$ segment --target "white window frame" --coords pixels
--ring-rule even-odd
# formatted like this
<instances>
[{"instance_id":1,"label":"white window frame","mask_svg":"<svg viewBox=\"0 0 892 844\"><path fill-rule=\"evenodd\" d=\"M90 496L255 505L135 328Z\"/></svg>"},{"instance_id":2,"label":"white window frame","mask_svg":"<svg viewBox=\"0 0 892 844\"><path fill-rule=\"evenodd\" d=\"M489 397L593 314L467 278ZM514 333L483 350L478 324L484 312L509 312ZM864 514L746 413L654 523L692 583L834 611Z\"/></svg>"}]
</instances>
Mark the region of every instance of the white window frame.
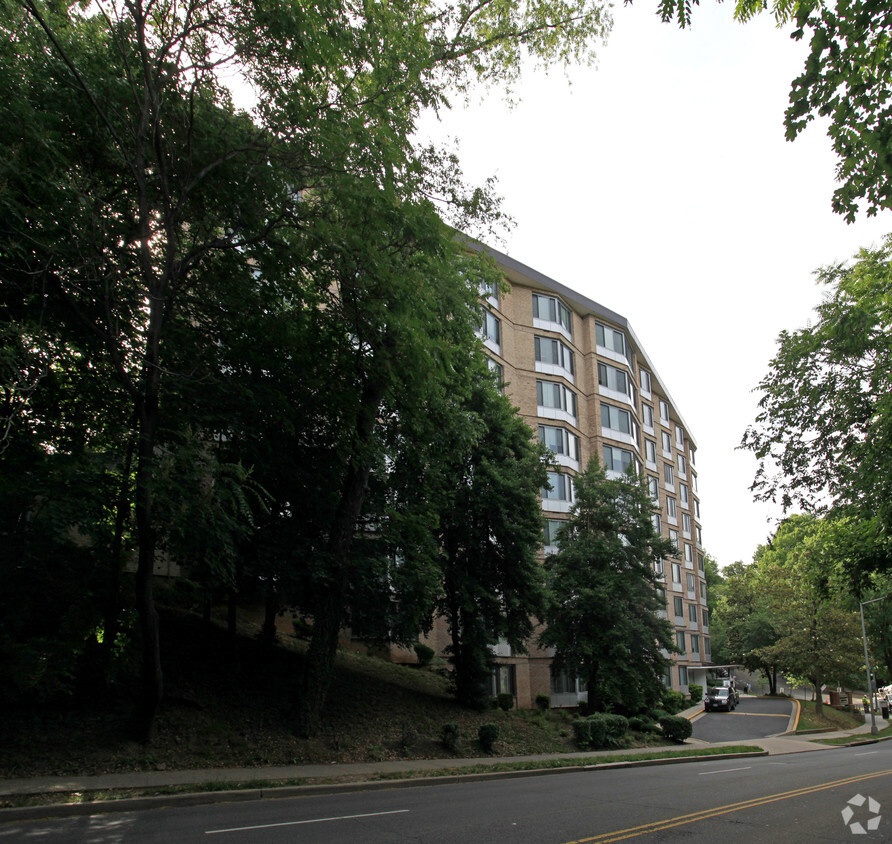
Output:
<instances>
[{"instance_id":1,"label":"white window frame","mask_svg":"<svg viewBox=\"0 0 892 844\"><path fill-rule=\"evenodd\" d=\"M578 470L580 466L580 438L561 426L539 424L538 429L539 442L546 446L554 456L555 462L561 465ZM557 445L559 450L553 449L552 444ZM549 439L548 433L553 434Z\"/></svg>"},{"instance_id":2,"label":"white window frame","mask_svg":"<svg viewBox=\"0 0 892 844\"><path fill-rule=\"evenodd\" d=\"M540 417L563 420L575 426L577 417L577 401L576 394L567 386L559 382L537 380L537 412ZM542 403L545 398L554 398L556 393L559 397L559 406L554 406Z\"/></svg>"},{"instance_id":3,"label":"white window frame","mask_svg":"<svg viewBox=\"0 0 892 844\"><path fill-rule=\"evenodd\" d=\"M572 311L557 297L533 292L533 323L534 327L557 332L572 341Z\"/></svg>"},{"instance_id":4,"label":"white window frame","mask_svg":"<svg viewBox=\"0 0 892 844\"><path fill-rule=\"evenodd\" d=\"M546 374L557 375L565 378L572 383L575 383L575 362L573 350L560 340L555 338L541 337L537 335L534 339L535 365L536 371Z\"/></svg>"}]
</instances>

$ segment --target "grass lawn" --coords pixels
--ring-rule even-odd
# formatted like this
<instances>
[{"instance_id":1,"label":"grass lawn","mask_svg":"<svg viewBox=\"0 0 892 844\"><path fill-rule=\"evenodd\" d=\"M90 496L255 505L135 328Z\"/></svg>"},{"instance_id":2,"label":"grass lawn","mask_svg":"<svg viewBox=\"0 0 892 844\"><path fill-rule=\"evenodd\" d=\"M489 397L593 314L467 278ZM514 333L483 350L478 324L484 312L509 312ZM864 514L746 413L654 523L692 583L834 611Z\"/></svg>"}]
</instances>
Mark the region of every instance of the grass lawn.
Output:
<instances>
[{"instance_id":1,"label":"grass lawn","mask_svg":"<svg viewBox=\"0 0 892 844\"><path fill-rule=\"evenodd\" d=\"M797 732L817 730L835 731L842 730L849 730L860 726L865 722L862 713L851 713L847 711L835 709L826 704L822 705L820 717L817 713L815 701L799 701L801 708Z\"/></svg>"}]
</instances>

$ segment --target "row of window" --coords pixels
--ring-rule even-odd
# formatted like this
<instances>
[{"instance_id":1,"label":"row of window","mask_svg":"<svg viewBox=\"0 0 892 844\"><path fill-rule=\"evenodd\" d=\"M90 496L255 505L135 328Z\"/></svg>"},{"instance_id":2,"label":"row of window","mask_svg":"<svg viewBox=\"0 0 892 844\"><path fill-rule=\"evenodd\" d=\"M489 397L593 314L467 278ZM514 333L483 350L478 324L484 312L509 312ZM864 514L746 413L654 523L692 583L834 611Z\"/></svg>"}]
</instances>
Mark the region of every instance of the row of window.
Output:
<instances>
[{"instance_id":1,"label":"row of window","mask_svg":"<svg viewBox=\"0 0 892 844\"><path fill-rule=\"evenodd\" d=\"M690 654L699 656L701 653L701 637L702 639L703 649L702 653L705 659L711 656L711 645L709 637L703 636L693 633L686 634L685 631L676 631L676 645L682 655ZM690 648L686 647L689 643Z\"/></svg>"}]
</instances>

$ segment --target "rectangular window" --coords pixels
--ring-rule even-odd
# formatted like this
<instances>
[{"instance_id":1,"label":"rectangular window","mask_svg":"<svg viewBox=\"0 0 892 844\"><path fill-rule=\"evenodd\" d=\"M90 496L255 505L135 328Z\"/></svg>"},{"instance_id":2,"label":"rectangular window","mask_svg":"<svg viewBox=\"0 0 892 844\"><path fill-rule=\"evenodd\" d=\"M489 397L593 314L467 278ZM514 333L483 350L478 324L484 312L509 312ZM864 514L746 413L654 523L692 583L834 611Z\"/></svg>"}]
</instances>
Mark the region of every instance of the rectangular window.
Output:
<instances>
[{"instance_id":1,"label":"rectangular window","mask_svg":"<svg viewBox=\"0 0 892 844\"><path fill-rule=\"evenodd\" d=\"M606 388L631 397L632 393L631 386L631 378L625 371L607 364L598 362L598 373L599 385Z\"/></svg>"},{"instance_id":2,"label":"rectangular window","mask_svg":"<svg viewBox=\"0 0 892 844\"><path fill-rule=\"evenodd\" d=\"M677 508L676 499L671 497L667 497L667 513L670 519L673 519L677 518Z\"/></svg>"},{"instance_id":3,"label":"rectangular window","mask_svg":"<svg viewBox=\"0 0 892 844\"><path fill-rule=\"evenodd\" d=\"M678 541L679 535L677 530L670 528L668 532L670 542L675 546L676 550L676 556L678 555L678 551L679 543Z\"/></svg>"},{"instance_id":4,"label":"rectangular window","mask_svg":"<svg viewBox=\"0 0 892 844\"><path fill-rule=\"evenodd\" d=\"M629 436L637 438L637 432L635 423L630 412L607 404L601 403L601 420L603 428L620 432Z\"/></svg>"},{"instance_id":5,"label":"rectangular window","mask_svg":"<svg viewBox=\"0 0 892 844\"><path fill-rule=\"evenodd\" d=\"M693 551L693 547L688 543L684 543L684 558L686 562L693 564L693 560L694 556Z\"/></svg>"},{"instance_id":6,"label":"rectangular window","mask_svg":"<svg viewBox=\"0 0 892 844\"><path fill-rule=\"evenodd\" d=\"M660 419L662 423L668 426L670 418L669 406L667 402L661 400L659 401L660 415Z\"/></svg>"},{"instance_id":7,"label":"rectangular window","mask_svg":"<svg viewBox=\"0 0 892 844\"><path fill-rule=\"evenodd\" d=\"M534 318L561 326L568 334L572 335L571 311L560 300L554 297L533 293L533 312Z\"/></svg>"},{"instance_id":8,"label":"rectangular window","mask_svg":"<svg viewBox=\"0 0 892 844\"><path fill-rule=\"evenodd\" d=\"M555 519L544 519L543 523L544 531L544 546L558 547L557 537L557 533L564 523L563 521Z\"/></svg>"},{"instance_id":9,"label":"rectangular window","mask_svg":"<svg viewBox=\"0 0 892 844\"><path fill-rule=\"evenodd\" d=\"M504 381L504 371L503 366L493 359L487 356L487 365L490 371L494 375L496 384L500 391L503 389Z\"/></svg>"},{"instance_id":10,"label":"rectangular window","mask_svg":"<svg viewBox=\"0 0 892 844\"><path fill-rule=\"evenodd\" d=\"M696 584L695 575L687 572L686 577L687 592L695 594Z\"/></svg>"},{"instance_id":11,"label":"rectangular window","mask_svg":"<svg viewBox=\"0 0 892 844\"><path fill-rule=\"evenodd\" d=\"M659 579L663 579L664 573L664 564L663 560L657 560L654 564L654 569L655 573ZM661 587L657 587L657 592L665 601L665 590Z\"/></svg>"},{"instance_id":12,"label":"rectangular window","mask_svg":"<svg viewBox=\"0 0 892 844\"><path fill-rule=\"evenodd\" d=\"M688 509L689 505L689 495L688 486L683 483L679 485L679 498L682 506Z\"/></svg>"},{"instance_id":13,"label":"rectangular window","mask_svg":"<svg viewBox=\"0 0 892 844\"><path fill-rule=\"evenodd\" d=\"M678 470L681 477L686 477L687 473L686 459L684 455L677 455Z\"/></svg>"},{"instance_id":14,"label":"rectangular window","mask_svg":"<svg viewBox=\"0 0 892 844\"><path fill-rule=\"evenodd\" d=\"M676 617L680 618L684 618L683 601L680 596L674 596L673 599L674 609L674 613Z\"/></svg>"},{"instance_id":15,"label":"rectangular window","mask_svg":"<svg viewBox=\"0 0 892 844\"><path fill-rule=\"evenodd\" d=\"M576 398L575 393L561 383L537 380L537 401L539 406L564 411L575 418L576 415Z\"/></svg>"},{"instance_id":16,"label":"rectangular window","mask_svg":"<svg viewBox=\"0 0 892 844\"><path fill-rule=\"evenodd\" d=\"M515 665L508 665L496 664L492 670L490 685L490 690L493 696L505 693L516 694L516 669Z\"/></svg>"},{"instance_id":17,"label":"rectangular window","mask_svg":"<svg viewBox=\"0 0 892 844\"><path fill-rule=\"evenodd\" d=\"M651 463L656 464L657 459L656 454L656 442L649 440L645 440L645 452L646 460Z\"/></svg>"},{"instance_id":18,"label":"rectangular window","mask_svg":"<svg viewBox=\"0 0 892 844\"><path fill-rule=\"evenodd\" d=\"M682 582L681 572L681 568L680 564L676 563L671 563L672 575L672 580L674 584L678 584L680 586Z\"/></svg>"},{"instance_id":19,"label":"rectangular window","mask_svg":"<svg viewBox=\"0 0 892 844\"><path fill-rule=\"evenodd\" d=\"M704 555L698 553L698 564L700 572L705 572L705 562Z\"/></svg>"},{"instance_id":20,"label":"rectangular window","mask_svg":"<svg viewBox=\"0 0 892 844\"><path fill-rule=\"evenodd\" d=\"M571 476L559 472L549 471L547 475L550 488L542 488L542 499L570 502L574 500L573 482Z\"/></svg>"},{"instance_id":21,"label":"rectangular window","mask_svg":"<svg viewBox=\"0 0 892 844\"><path fill-rule=\"evenodd\" d=\"M707 596L707 591L706 584L703 580L700 583L700 589L701 599L706 602Z\"/></svg>"},{"instance_id":22,"label":"rectangular window","mask_svg":"<svg viewBox=\"0 0 892 844\"><path fill-rule=\"evenodd\" d=\"M667 486L674 486L674 467L668 463L664 463L664 481Z\"/></svg>"},{"instance_id":23,"label":"rectangular window","mask_svg":"<svg viewBox=\"0 0 892 844\"><path fill-rule=\"evenodd\" d=\"M685 666L679 666L679 684L686 687L689 683L688 668Z\"/></svg>"},{"instance_id":24,"label":"rectangular window","mask_svg":"<svg viewBox=\"0 0 892 844\"><path fill-rule=\"evenodd\" d=\"M684 431L682 427L676 425L675 430L675 435L676 443L680 448L684 448Z\"/></svg>"},{"instance_id":25,"label":"rectangular window","mask_svg":"<svg viewBox=\"0 0 892 844\"><path fill-rule=\"evenodd\" d=\"M481 332L482 338L496 345L500 345L500 320L488 310L484 310Z\"/></svg>"},{"instance_id":26,"label":"rectangular window","mask_svg":"<svg viewBox=\"0 0 892 844\"><path fill-rule=\"evenodd\" d=\"M685 631L676 631L676 645L681 654L683 654L686 652L685 641Z\"/></svg>"},{"instance_id":27,"label":"rectangular window","mask_svg":"<svg viewBox=\"0 0 892 844\"><path fill-rule=\"evenodd\" d=\"M699 653L700 649L700 644L699 646L700 639L699 635L691 633L690 636L691 652L695 654Z\"/></svg>"},{"instance_id":28,"label":"rectangular window","mask_svg":"<svg viewBox=\"0 0 892 844\"><path fill-rule=\"evenodd\" d=\"M564 369L572 375L574 371L574 356L572 350L559 340L537 336L534 341L535 347L535 360L540 363L556 366Z\"/></svg>"},{"instance_id":29,"label":"rectangular window","mask_svg":"<svg viewBox=\"0 0 892 844\"><path fill-rule=\"evenodd\" d=\"M646 404L642 404L642 420L645 427L652 429L654 428L654 418L653 407Z\"/></svg>"},{"instance_id":30,"label":"rectangular window","mask_svg":"<svg viewBox=\"0 0 892 844\"><path fill-rule=\"evenodd\" d=\"M600 323L596 323L596 342L598 346L609 350L625 357L626 353L625 338L622 332Z\"/></svg>"},{"instance_id":31,"label":"rectangular window","mask_svg":"<svg viewBox=\"0 0 892 844\"><path fill-rule=\"evenodd\" d=\"M579 437L561 427L545 425L538 425L539 441L556 455L562 455L578 462L579 458Z\"/></svg>"},{"instance_id":32,"label":"rectangular window","mask_svg":"<svg viewBox=\"0 0 892 844\"><path fill-rule=\"evenodd\" d=\"M628 467L632 466L637 473L638 467L633 452L608 445L603 445L604 465L606 470L623 474L627 471Z\"/></svg>"},{"instance_id":33,"label":"rectangular window","mask_svg":"<svg viewBox=\"0 0 892 844\"><path fill-rule=\"evenodd\" d=\"M698 621L698 608L696 604L688 604L688 617L690 622L697 623Z\"/></svg>"},{"instance_id":34,"label":"rectangular window","mask_svg":"<svg viewBox=\"0 0 892 844\"><path fill-rule=\"evenodd\" d=\"M657 535L661 535L662 531L661 522L661 518L660 514L656 513L652 514L651 518L654 529Z\"/></svg>"},{"instance_id":35,"label":"rectangular window","mask_svg":"<svg viewBox=\"0 0 892 844\"><path fill-rule=\"evenodd\" d=\"M647 483L649 496L654 503L659 503L659 494L658 479L648 475Z\"/></svg>"},{"instance_id":36,"label":"rectangular window","mask_svg":"<svg viewBox=\"0 0 892 844\"><path fill-rule=\"evenodd\" d=\"M682 529L684 534L689 538L691 537L691 518L690 514L686 513L682 513Z\"/></svg>"},{"instance_id":37,"label":"rectangular window","mask_svg":"<svg viewBox=\"0 0 892 844\"><path fill-rule=\"evenodd\" d=\"M672 452L672 448L670 435L666 431L661 432L662 446L662 450L664 455L671 456Z\"/></svg>"},{"instance_id":38,"label":"rectangular window","mask_svg":"<svg viewBox=\"0 0 892 844\"><path fill-rule=\"evenodd\" d=\"M709 614L707 609L703 608L701 613L702 621L704 629L707 629L709 625Z\"/></svg>"},{"instance_id":39,"label":"rectangular window","mask_svg":"<svg viewBox=\"0 0 892 844\"><path fill-rule=\"evenodd\" d=\"M642 393L651 394L652 390L651 379L651 375L648 371L640 370L640 381Z\"/></svg>"},{"instance_id":40,"label":"rectangular window","mask_svg":"<svg viewBox=\"0 0 892 844\"><path fill-rule=\"evenodd\" d=\"M707 658L711 658L711 645L709 637L704 637L703 640L704 649L704 653Z\"/></svg>"}]
</instances>

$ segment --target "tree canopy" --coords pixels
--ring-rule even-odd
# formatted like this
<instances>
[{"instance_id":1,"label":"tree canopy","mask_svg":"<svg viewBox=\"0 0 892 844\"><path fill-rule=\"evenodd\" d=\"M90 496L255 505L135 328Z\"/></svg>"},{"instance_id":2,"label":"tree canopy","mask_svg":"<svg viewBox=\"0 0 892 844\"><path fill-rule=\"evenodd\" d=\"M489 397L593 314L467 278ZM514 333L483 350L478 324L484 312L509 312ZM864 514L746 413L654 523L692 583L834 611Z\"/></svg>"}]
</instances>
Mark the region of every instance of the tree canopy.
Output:
<instances>
[{"instance_id":1,"label":"tree canopy","mask_svg":"<svg viewBox=\"0 0 892 844\"><path fill-rule=\"evenodd\" d=\"M60 468L103 479L101 502L74 522L88 549L102 530L108 549L96 583L113 582L129 549L137 556L135 596L142 650L141 735L148 739L164 686L152 579L159 554L177 552L204 586L233 594L247 580L312 615L315 622L301 704L303 722L316 723L325 698L338 631L371 583L382 584L381 536L364 543L374 524L402 526L405 547L425 545L403 517L394 495L377 494L399 449L424 448L430 428L424 411L440 401L460 356L474 354L475 282L447 221L472 231L488 226L501 213L490 186L467 186L454 157L413 144L414 123L423 108L446 109L450 98L478 83L512 87L526 58L550 64L589 60L611 24L605 5L594 0L528 0L506 3L203 3L49 4L11 1L0 4L0 78L15 95L0 103L0 263L2 304L4 536L15 537L16 565L34 550L30 505L41 500L65 522ZM107 630L120 615L118 586L108 586ZM187 471L188 457L203 451L203 483ZM274 465L282 453L297 472L289 478ZM430 583L407 565L403 582ZM89 637L94 621L83 621L80 637Z\"/></svg>"},{"instance_id":2,"label":"tree canopy","mask_svg":"<svg viewBox=\"0 0 892 844\"><path fill-rule=\"evenodd\" d=\"M880 210L892 207L892 104L892 64L888 59L892 30L887 4L881 0L841 0L821 3L816 0L783 0L770 4L763 0L738 0L733 4L735 17L742 23L766 11L776 19L778 26L790 27L791 39L809 39L809 51L802 71L791 83L789 104L784 119L787 140L794 140L812 122L826 118L828 134L837 158L836 176L839 184L832 197L832 210L852 223L860 211L872 216ZM682 27L695 25L693 7L699 4L698 0L658 0L658 13L665 22L675 20Z\"/></svg>"},{"instance_id":3,"label":"tree canopy","mask_svg":"<svg viewBox=\"0 0 892 844\"><path fill-rule=\"evenodd\" d=\"M892 346L890 342L890 291L892 287L892 239L888 239L879 249L862 249L853 265L837 264L818 271L818 281L828 288L824 300L816 309L816 320L803 329L782 332L778 339L778 349L758 387L760 412L743 437L742 447L753 452L760 463L752 488L759 499L779 502L785 509L797 507L810 512L832 507L855 513L862 521L875 523L877 541L852 545L853 556L860 556L867 567L887 567L889 559L888 530L892 522L892 461L889 456L892 445Z\"/></svg>"}]
</instances>

